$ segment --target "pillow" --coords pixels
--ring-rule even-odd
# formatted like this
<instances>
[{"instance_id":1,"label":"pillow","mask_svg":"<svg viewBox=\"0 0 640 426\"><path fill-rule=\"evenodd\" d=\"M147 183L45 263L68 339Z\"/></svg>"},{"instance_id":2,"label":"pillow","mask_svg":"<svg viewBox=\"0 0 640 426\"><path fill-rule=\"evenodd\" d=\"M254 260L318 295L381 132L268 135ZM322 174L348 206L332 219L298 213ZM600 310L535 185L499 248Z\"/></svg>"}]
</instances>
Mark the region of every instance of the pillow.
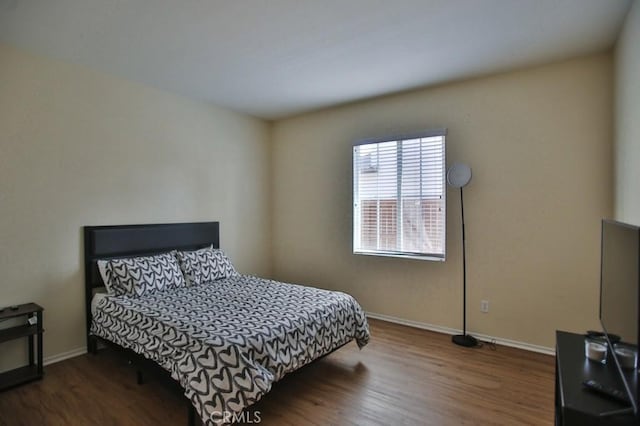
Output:
<instances>
[{"instance_id":1,"label":"pillow","mask_svg":"<svg viewBox=\"0 0 640 426\"><path fill-rule=\"evenodd\" d=\"M211 246L206 248L194 251L178 251L175 253L183 273L189 286L194 286L230 277L239 275L225 254L220 249L215 249Z\"/></svg>"},{"instance_id":2,"label":"pillow","mask_svg":"<svg viewBox=\"0 0 640 426\"><path fill-rule=\"evenodd\" d=\"M186 283L177 261L172 252L153 256L126 258L118 258L98 261L98 267L109 294L133 296L142 296L157 291L169 290L174 288L185 287Z\"/></svg>"}]
</instances>

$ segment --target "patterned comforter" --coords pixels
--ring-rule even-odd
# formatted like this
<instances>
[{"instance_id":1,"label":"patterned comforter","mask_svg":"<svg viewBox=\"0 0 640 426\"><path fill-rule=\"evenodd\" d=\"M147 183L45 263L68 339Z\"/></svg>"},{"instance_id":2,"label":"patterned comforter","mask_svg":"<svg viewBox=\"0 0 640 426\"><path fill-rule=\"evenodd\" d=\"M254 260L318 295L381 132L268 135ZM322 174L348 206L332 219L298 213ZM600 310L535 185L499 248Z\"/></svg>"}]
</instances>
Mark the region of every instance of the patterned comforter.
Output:
<instances>
[{"instance_id":1,"label":"patterned comforter","mask_svg":"<svg viewBox=\"0 0 640 426\"><path fill-rule=\"evenodd\" d=\"M206 425L225 423L257 401L270 390L273 383L289 373L354 339L361 348L369 341L368 325L363 311L355 299L347 294L240 275L198 286L180 288L135 298L124 296L108 296L101 299L94 306L91 333L130 349L160 364L178 381Z\"/></svg>"}]
</instances>

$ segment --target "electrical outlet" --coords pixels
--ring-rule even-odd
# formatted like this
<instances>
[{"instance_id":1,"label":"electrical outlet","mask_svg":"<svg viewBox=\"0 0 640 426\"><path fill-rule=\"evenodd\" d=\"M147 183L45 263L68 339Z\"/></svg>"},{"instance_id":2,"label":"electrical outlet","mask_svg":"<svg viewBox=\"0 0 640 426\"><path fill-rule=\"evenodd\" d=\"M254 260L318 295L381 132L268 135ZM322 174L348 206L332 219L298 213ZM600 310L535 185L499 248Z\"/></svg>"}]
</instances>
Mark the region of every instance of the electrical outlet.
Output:
<instances>
[{"instance_id":1,"label":"electrical outlet","mask_svg":"<svg viewBox=\"0 0 640 426\"><path fill-rule=\"evenodd\" d=\"M487 313L489 312L489 301L487 300L481 300L480 312Z\"/></svg>"}]
</instances>

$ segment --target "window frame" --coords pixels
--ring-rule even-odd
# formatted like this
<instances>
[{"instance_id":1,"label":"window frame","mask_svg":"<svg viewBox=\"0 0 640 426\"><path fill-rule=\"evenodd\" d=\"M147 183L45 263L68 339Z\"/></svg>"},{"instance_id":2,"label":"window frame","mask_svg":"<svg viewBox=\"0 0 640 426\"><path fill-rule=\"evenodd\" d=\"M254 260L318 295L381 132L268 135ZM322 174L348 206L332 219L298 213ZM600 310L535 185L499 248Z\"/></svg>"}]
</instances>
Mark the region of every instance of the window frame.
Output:
<instances>
[{"instance_id":1,"label":"window frame","mask_svg":"<svg viewBox=\"0 0 640 426\"><path fill-rule=\"evenodd\" d=\"M351 145L352 157L351 165L352 177L352 184L351 188L352 200L352 254L357 255L400 258L420 260L445 262L446 258L446 241L447 237L446 226L447 225L446 216L447 205L446 200L447 185L446 176L446 150L447 128L437 128L423 131L392 136L388 136L362 139L356 141ZM443 137L442 148L442 204L444 209L443 220L442 254L436 253L425 253L402 251L376 250L368 250L356 249L356 235L362 231L357 227L356 184L358 181L358 172L356 169L356 160L355 147L363 145L377 144L387 142L401 141L433 137L439 137ZM398 198L397 202L400 204L402 199ZM397 220L402 221L401 216ZM399 181L402 178L398 176ZM397 165L400 170L399 164Z\"/></svg>"}]
</instances>

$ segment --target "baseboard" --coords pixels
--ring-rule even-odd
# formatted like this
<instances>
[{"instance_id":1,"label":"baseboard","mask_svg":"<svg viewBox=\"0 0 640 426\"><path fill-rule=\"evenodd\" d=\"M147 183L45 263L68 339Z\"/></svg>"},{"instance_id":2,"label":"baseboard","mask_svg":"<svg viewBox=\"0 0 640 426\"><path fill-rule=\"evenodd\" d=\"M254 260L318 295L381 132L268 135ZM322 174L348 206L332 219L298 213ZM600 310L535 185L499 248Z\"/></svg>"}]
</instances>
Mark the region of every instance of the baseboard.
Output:
<instances>
[{"instance_id":1,"label":"baseboard","mask_svg":"<svg viewBox=\"0 0 640 426\"><path fill-rule=\"evenodd\" d=\"M451 335L460 334L462 330L410 320L371 312L366 312L367 317L389 322L427 330ZM555 349L551 348L508 339L485 335L479 333L469 332L475 337L483 341L492 341L498 344L550 355L555 355ZM44 358L43 363L45 366L82 355L88 352L85 346L57 354Z\"/></svg>"},{"instance_id":2,"label":"baseboard","mask_svg":"<svg viewBox=\"0 0 640 426\"><path fill-rule=\"evenodd\" d=\"M461 334L462 330L410 320L400 318L371 312L366 312L367 317L389 322L427 330L452 335ZM534 352L550 355L555 355L555 348L552 348L503 338L491 336L470 331L469 333L481 341L493 342L497 344L521 349Z\"/></svg>"},{"instance_id":3,"label":"baseboard","mask_svg":"<svg viewBox=\"0 0 640 426\"><path fill-rule=\"evenodd\" d=\"M367 317L393 323L427 330L451 335L460 334L461 330L417 321L409 320L391 316L370 312L366 312ZM555 349L551 348L508 339L485 335L480 333L470 332L470 334L482 341L492 341L497 344L549 355L555 355ZM43 363L45 366L82 355L88 352L86 347L81 347L44 358Z\"/></svg>"},{"instance_id":4,"label":"baseboard","mask_svg":"<svg viewBox=\"0 0 640 426\"><path fill-rule=\"evenodd\" d=\"M87 352L87 347L82 347L47 357L43 359L43 363L46 367L46 365L52 364L68 359L82 355Z\"/></svg>"},{"instance_id":5,"label":"baseboard","mask_svg":"<svg viewBox=\"0 0 640 426\"><path fill-rule=\"evenodd\" d=\"M45 366L59 362L68 359L85 354L87 351L86 347L78 348L47 357L43 358L43 365ZM13 369L16 368L15 366L7 368L0 370L0 374Z\"/></svg>"}]
</instances>

